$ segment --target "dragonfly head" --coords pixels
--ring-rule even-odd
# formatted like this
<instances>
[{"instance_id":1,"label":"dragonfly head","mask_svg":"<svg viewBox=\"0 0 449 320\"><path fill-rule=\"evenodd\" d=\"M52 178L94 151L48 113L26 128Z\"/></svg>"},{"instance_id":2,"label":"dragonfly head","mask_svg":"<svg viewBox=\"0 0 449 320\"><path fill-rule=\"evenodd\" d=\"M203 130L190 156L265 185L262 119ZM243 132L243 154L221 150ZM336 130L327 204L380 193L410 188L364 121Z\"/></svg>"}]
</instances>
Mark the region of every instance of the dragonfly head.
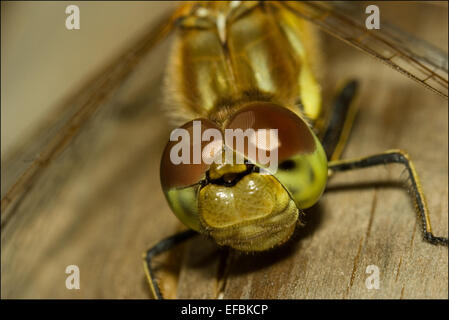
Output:
<instances>
[{"instance_id":1,"label":"dragonfly head","mask_svg":"<svg viewBox=\"0 0 449 320\"><path fill-rule=\"evenodd\" d=\"M207 119L192 120L173 132L171 138L164 151L161 164L161 180L164 193L172 210L182 222L192 229L211 237L220 245L226 245L242 251L263 251L289 240L299 220L301 210L309 207L316 203L324 190L327 178L327 159L320 142L302 118L285 108L271 103L258 102L249 104L241 108L227 120L221 128Z\"/></svg>"}]
</instances>

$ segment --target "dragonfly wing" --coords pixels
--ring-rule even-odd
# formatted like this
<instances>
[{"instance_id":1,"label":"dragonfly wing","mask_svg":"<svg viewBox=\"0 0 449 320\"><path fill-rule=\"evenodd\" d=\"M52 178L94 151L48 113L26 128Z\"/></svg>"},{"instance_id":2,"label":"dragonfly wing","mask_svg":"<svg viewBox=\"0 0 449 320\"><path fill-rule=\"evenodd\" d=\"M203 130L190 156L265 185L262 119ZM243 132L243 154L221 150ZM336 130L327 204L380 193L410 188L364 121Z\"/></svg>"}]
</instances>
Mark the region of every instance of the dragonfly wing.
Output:
<instances>
[{"instance_id":1,"label":"dragonfly wing","mask_svg":"<svg viewBox=\"0 0 449 320\"><path fill-rule=\"evenodd\" d=\"M141 37L95 76L74 94L54 112L53 117L40 127L34 137L2 160L2 180L1 221L2 227L13 210L8 210L23 197L36 180L58 155L67 148L92 116L106 105L109 97L114 93L133 71L142 59L164 39L168 36L173 29L175 20L182 6L177 10L169 10Z\"/></svg>"},{"instance_id":2,"label":"dragonfly wing","mask_svg":"<svg viewBox=\"0 0 449 320\"><path fill-rule=\"evenodd\" d=\"M380 30L370 30L365 25L366 16L364 7L339 1L333 2L317 2L313 1L297 2L288 1L277 4L288 10L314 23L323 30L349 44L371 55L444 97L448 98L448 55L444 52L424 40L418 38L382 20Z\"/></svg>"}]
</instances>

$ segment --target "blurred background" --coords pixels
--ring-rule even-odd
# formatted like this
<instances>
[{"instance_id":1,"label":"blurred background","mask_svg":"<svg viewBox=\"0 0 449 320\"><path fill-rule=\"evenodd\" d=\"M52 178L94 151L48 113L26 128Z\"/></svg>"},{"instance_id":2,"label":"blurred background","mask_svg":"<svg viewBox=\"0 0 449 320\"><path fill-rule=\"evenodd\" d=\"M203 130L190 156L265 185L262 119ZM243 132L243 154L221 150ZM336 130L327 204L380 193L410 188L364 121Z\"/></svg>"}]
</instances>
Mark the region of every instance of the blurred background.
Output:
<instances>
[{"instance_id":1,"label":"blurred background","mask_svg":"<svg viewBox=\"0 0 449 320\"><path fill-rule=\"evenodd\" d=\"M101 2L95 1L45 1L41 2L17 1L1 2L1 152L2 158L19 141L26 138L40 121L68 95L78 88L96 72L98 68L106 64L147 28L149 24L171 5L176 4L167 2L121 1ZM67 5L76 4L80 10L80 30L66 30L65 21L68 16L65 12Z\"/></svg>"}]
</instances>

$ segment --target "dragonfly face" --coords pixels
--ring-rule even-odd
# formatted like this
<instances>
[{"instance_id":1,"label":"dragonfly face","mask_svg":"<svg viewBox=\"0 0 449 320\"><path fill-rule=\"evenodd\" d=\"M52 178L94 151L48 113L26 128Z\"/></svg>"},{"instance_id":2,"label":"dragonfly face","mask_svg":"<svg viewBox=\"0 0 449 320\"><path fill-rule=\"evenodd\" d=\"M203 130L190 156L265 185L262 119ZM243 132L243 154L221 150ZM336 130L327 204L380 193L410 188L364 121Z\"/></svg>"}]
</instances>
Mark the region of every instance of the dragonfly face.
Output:
<instances>
[{"instance_id":1,"label":"dragonfly face","mask_svg":"<svg viewBox=\"0 0 449 320\"><path fill-rule=\"evenodd\" d=\"M262 251L283 243L291 236L299 219L301 209L309 207L317 201L325 187L327 175L327 162L325 153L319 141L304 120L286 108L270 103L257 102L246 105L230 116L221 128L209 120L203 119L189 122L181 127L189 133L185 150L190 155L186 164L174 164L173 155L179 151L179 141L170 141L164 151L161 164L161 181L165 195L173 211L182 222L191 228L212 237L219 245L227 245L239 250L248 251ZM274 148L267 148L258 141L254 145L256 153L251 153L251 134L239 142L239 134L228 139L230 132L266 132L276 128L276 141L270 140ZM201 136L210 129L215 129L219 132L224 132L225 141L219 139L198 142L194 141L194 123L201 123ZM208 165L203 150L210 150L211 145L219 149L215 161ZM201 147L203 157L199 163L193 165L194 151L197 145ZM262 164L262 154L269 155L272 162L279 162L279 167L273 167L271 163ZM230 161L226 161L225 153L231 154ZM244 162L236 161L240 155Z\"/></svg>"},{"instance_id":2,"label":"dragonfly face","mask_svg":"<svg viewBox=\"0 0 449 320\"><path fill-rule=\"evenodd\" d=\"M173 211L182 222L192 229L212 237L217 243L245 251L263 251L288 240L299 220L301 210L315 204L323 191L327 177L327 160L321 144L304 118L314 121L319 118L321 103L320 88L312 71L311 60L305 50L310 49L312 33L302 21L270 4L264 5L258 2L218 3L199 3L187 8L178 21L178 32L173 47L167 74L167 105L172 106L171 114L188 122L180 128L186 130L190 147L183 148L192 157L185 164L173 163L172 155L180 150L177 143L170 141L164 151L161 167L161 180L165 195ZM224 164L208 164L195 159L195 146L208 149L219 141L194 141L196 120L202 125L197 134L203 136L210 129L217 129L225 138L218 150L231 155ZM244 134L241 142L226 139L229 131ZM275 143L267 148L261 145L259 139L268 133L265 139ZM240 157L243 161L232 161Z\"/></svg>"}]
</instances>

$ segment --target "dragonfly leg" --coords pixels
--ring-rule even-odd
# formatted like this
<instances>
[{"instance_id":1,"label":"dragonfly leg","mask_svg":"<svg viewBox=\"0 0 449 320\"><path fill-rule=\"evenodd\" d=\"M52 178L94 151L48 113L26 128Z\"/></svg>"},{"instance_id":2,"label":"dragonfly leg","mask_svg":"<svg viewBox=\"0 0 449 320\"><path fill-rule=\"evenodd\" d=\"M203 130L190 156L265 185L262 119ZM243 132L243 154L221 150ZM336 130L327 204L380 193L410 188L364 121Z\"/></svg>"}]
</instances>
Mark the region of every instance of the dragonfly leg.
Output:
<instances>
[{"instance_id":1,"label":"dragonfly leg","mask_svg":"<svg viewBox=\"0 0 449 320\"><path fill-rule=\"evenodd\" d=\"M198 233L192 230L187 230L166 238L162 240L152 247L146 251L143 255L144 262L144 266L150 288L152 294L155 299L163 299L163 297L160 290L154 275L154 271L151 265L151 262L153 258L163 252L167 251L171 249L175 246L187 240L192 237Z\"/></svg>"},{"instance_id":2,"label":"dragonfly leg","mask_svg":"<svg viewBox=\"0 0 449 320\"><path fill-rule=\"evenodd\" d=\"M352 79L351 81L347 82L336 98L330 115L329 122L324 130L324 134L322 139L322 143L329 160L336 160L340 158L349 136L358 108L357 104L353 102L357 92L358 82Z\"/></svg>"},{"instance_id":3,"label":"dragonfly leg","mask_svg":"<svg viewBox=\"0 0 449 320\"><path fill-rule=\"evenodd\" d=\"M407 153L401 150L389 150L383 153L362 158L357 159L330 161L329 165L330 172L345 171L359 169L380 165L396 163L402 164L405 166L411 181L411 193L415 202L417 211L422 222L423 239L433 244L439 244L448 246L448 238L434 236L431 229L430 216L422 189L419 179L414 166Z\"/></svg>"}]
</instances>

